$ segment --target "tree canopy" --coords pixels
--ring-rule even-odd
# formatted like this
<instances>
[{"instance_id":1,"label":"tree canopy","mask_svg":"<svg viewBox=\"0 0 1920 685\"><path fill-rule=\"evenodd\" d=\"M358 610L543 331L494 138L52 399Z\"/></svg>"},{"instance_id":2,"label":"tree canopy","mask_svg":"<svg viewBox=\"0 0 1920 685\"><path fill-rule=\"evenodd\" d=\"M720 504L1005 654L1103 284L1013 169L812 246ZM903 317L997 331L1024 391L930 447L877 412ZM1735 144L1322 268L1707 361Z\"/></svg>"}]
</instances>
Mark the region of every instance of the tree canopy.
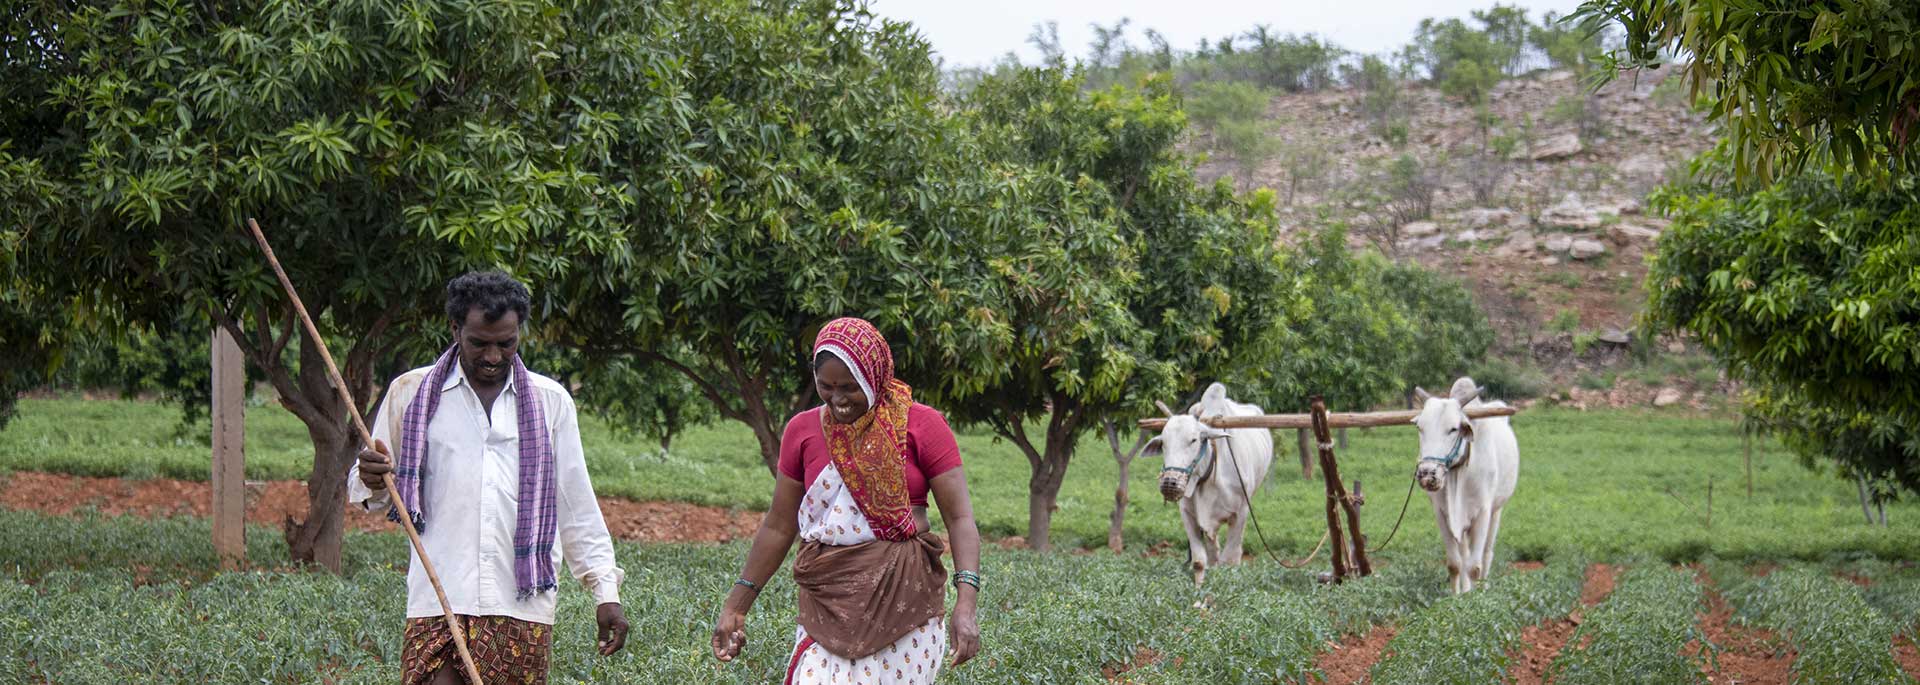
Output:
<instances>
[{"instance_id":1,"label":"tree canopy","mask_svg":"<svg viewBox=\"0 0 1920 685\"><path fill-rule=\"evenodd\" d=\"M950 409L964 420L985 422L1022 449L1031 463L1029 544L1046 548L1048 516L1080 435L1112 416L1129 420L1152 411L1153 400L1170 401L1270 358L1274 333L1296 303L1293 284L1274 239L1272 191L1238 197L1227 185L1200 186L1177 145L1187 128L1178 97L1166 75L1144 80L1138 87L1085 91L1078 73L1057 67L1002 71L983 80L964 101L962 111L994 146L994 156L1037 168L1064 183L1085 188L1090 215L1101 219L1073 229L1036 226L1044 232L1060 232L1076 253L1060 266L1058 279L1016 289L1011 325L1016 334L1015 354L1004 356L985 385L948 394ZM1043 441L1028 437L1026 424L1045 418Z\"/></svg>"},{"instance_id":2,"label":"tree canopy","mask_svg":"<svg viewBox=\"0 0 1920 685\"><path fill-rule=\"evenodd\" d=\"M1679 62L1694 95L1710 103L1709 119L1721 123L1735 176L1761 184L1831 163L1861 175L1884 180L1889 172L1912 173L1915 160L1914 138L1920 134L1920 3L1819 0L1804 2L1751 2L1739 0L1588 0L1574 16L1612 21L1624 29L1625 44L1607 58L1610 71Z\"/></svg>"},{"instance_id":3,"label":"tree canopy","mask_svg":"<svg viewBox=\"0 0 1920 685\"><path fill-rule=\"evenodd\" d=\"M612 242L624 229L595 221L619 197L581 169L547 115L554 49L570 39L564 16L537 2L373 2L316 4L286 0L234 4L166 2L26 3L5 14L7 106L0 118L13 159L1 184L30 193L34 202L9 205L10 258L38 301L67 303L85 319L106 317L129 326L219 325L235 335L252 365L264 372L285 406L305 422L316 446L308 522L287 522L294 557L338 568L345 473L354 453L345 412L318 362L319 341L297 334L290 307L243 230L243 218L259 217L325 337L349 345L342 358L349 388L364 407L380 384L371 371L401 345L432 346L445 279L471 266L502 265L530 275L555 266L525 246Z\"/></svg>"},{"instance_id":4,"label":"tree canopy","mask_svg":"<svg viewBox=\"0 0 1920 685\"><path fill-rule=\"evenodd\" d=\"M1675 219L1649 272L1649 324L1661 330L1688 331L1725 361L1731 375L1751 384L1751 414L1777 433L1810 464L1833 460L1846 472L1920 491L1920 328L1920 183L1905 177L1889 186L1815 175L1793 179L1746 196L1674 190L1660 200Z\"/></svg>"},{"instance_id":5,"label":"tree canopy","mask_svg":"<svg viewBox=\"0 0 1920 685\"><path fill-rule=\"evenodd\" d=\"M1059 183L1036 185L1034 172L994 164L936 98L938 75L925 44L910 27L831 0L795 0L774 11L763 3L741 1L612 4L581 20L596 27L596 38L561 55L570 118L595 145L593 171L627 190L617 220L635 229L605 254L569 254L567 275L553 285L555 312L548 332L556 343L584 351L592 369L651 375L664 369L687 382L655 386L650 392L698 393L720 417L752 427L771 471L785 420L814 403L809 354L818 326L841 314L868 318L890 337L904 378L931 393L1006 350L1014 335L999 314L995 255L1035 249L1022 231L1043 212L1074 214L1074 189ZM952 369L940 376L906 374L911 369Z\"/></svg>"},{"instance_id":6,"label":"tree canopy","mask_svg":"<svg viewBox=\"0 0 1920 685\"><path fill-rule=\"evenodd\" d=\"M1920 218L1915 213L1914 125L1920 122L1920 56L1915 53L1920 4L1843 2L1770 3L1591 0L1576 15L1619 22L1627 42L1608 58L1611 69L1658 66L1676 52L1697 96L1704 95L1724 134L1719 146L1695 161L1693 178L1665 191L1655 202L1675 220L1660 242L1648 276L1648 323L1654 331L1691 333L1724 361L1731 376L1749 383L1748 414L1789 444L1810 465L1834 462L1844 474L1874 481L1880 494L1920 489L1920 393L1913 370L1920 358Z\"/></svg>"}]
</instances>

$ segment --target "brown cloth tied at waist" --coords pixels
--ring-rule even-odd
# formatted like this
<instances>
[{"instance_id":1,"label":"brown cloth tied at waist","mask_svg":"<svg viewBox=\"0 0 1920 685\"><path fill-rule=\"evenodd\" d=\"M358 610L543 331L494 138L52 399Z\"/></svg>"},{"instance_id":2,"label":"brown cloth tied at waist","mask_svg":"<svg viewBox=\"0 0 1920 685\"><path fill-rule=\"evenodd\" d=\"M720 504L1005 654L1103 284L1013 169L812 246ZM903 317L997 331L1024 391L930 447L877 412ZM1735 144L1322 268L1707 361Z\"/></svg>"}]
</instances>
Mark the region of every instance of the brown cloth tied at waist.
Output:
<instances>
[{"instance_id":1,"label":"brown cloth tied at waist","mask_svg":"<svg viewBox=\"0 0 1920 685\"><path fill-rule=\"evenodd\" d=\"M944 613L946 572L939 559L946 545L941 537L928 531L905 541L876 540L853 545L835 546L814 542L803 543L792 567L798 592L798 619L808 636L831 653L844 658L857 659L869 656Z\"/></svg>"}]
</instances>

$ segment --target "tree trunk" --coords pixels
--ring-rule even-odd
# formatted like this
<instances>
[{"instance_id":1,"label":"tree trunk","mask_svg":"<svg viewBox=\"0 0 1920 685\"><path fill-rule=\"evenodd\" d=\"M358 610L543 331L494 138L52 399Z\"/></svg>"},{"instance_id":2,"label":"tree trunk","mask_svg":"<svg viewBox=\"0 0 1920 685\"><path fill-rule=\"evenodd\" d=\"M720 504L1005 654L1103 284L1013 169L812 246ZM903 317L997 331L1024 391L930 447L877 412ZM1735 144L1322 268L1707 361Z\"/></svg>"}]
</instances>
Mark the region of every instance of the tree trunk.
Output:
<instances>
[{"instance_id":1,"label":"tree trunk","mask_svg":"<svg viewBox=\"0 0 1920 685\"><path fill-rule=\"evenodd\" d=\"M1030 487L1029 506L1029 528L1028 543L1030 549L1042 552L1050 551L1050 521L1057 497L1058 487L1049 488L1036 484Z\"/></svg>"},{"instance_id":2,"label":"tree trunk","mask_svg":"<svg viewBox=\"0 0 1920 685\"><path fill-rule=\"evenodd\" d=\"M1313 480L1313 464L1315 449L1311 438L1308 429L1297 429L1298 454L1304 480Z\"/></svg>"},{"instance_id":3,"label":"tree trunk","mask_svg":"<svg viewBox=\"0 0 1920 685\"><path fill-rule=\"evenodd\" d=\"M293 561L316 564L333 573L341 572L346 477L358 453L358 439L350 437L344 425L323 420L308 423L310 437L315 447L314 462L307 484L309 504L306 520L297 523L290 514L282 524Z\"/></svg>"},{"instance_id":4,"label":"tree trunk","mask_svg":"<svg viewBox=\"0 0 1920 685\"><path fill-rule=\"evenodd\" d=\"M1870 504L1867 485L1864 475L1856 474L1856 481L1861 504L1864 516L1868 525L1874 524L1874 518L1870 508Z\"/></svg>"},{"instance_id":5,"label":"tree trunk","mask_svg":"<svg viewBox=\"0 0 1920 685\"><path fill-rule=\"evenodd\" d=\"M1752 447L1753 437L1751 432L1743 432L1743 458L1745 466L1746 488L1748 498L1753 497L1752 452Z\"/></svg>"},{"instance_id":6,"label":"tree trunk","mask_svg":"<svg viewBox=\"0 0 1920 685\"><path fill-rule=\"evenodd\" d=\"M1058 420L1051 421L1042 458L1042 468L1035 472L1030 482L1029 547L1037 551L1050 551L1050 523L1052 514L1056 507L1057 496L1072 456L1072 418L1064 422Z\"/></svg>"},{"instance_id":7,"label":"tree trunk","mask_svg":"<svg viewBox=\"0 0 1920 685\"><path fill-rule=\"evenodd\" d=\"M1108 546L1111 551L1117 554L1124 550L1123 530L1125 513L1129 500L1129 472L1131 462L1137 457L1147 441L1147 435L1142 432L1131 450L1123 451L1119 442L1117 426L1111 418L1103 422L1103 426L1118 467L1118 473L1114 507L1110 517L1110 525L1108 539Z\"/></svg>"},{"instance_id":8,"label":"tree trunk","mask_svg":"<svg viewBox=\"0 0 1920 685\"><path fill-rule=\"evenodd\" d=\"M777 479L779 445L785 417L775 418L767 407L766 394L761 387L750 384L743 384L741 394L744 416L740 419L749 426L759 443L764 466L768 469L770 475ZM781 421L780 427L776 427L775 421Z\"/></svg>"},{"instance_id":9,"label":"tree trunk","mask_svg":"<svg viewBox=\"0 0 1920 685\"><path fill-rule=\"evenodd\" d=\"M300 336L300 365L296 374L288 375L280 368L275 375L275 388L281 392L283 404L305 424L314 447L314 461L307 484L309 504L305 521L296 521L289 515L282 524L292 560L317 565L333 573L341 573L346 477L358 454L360 440L351 427L346 406L333 386L318 346L325 343ZM358 348L350 354L343 374L357 405L366 406L374 391L371 376L361 358L374 348Z\"/></svg>"},{"instance_id":10,"label":"tree trunk","mask_svg":"<svg viewBox=\"0 0 1920 685\"><path fill-rule=\"evenodd\" d=\"M778 477L778 455L780 436L775 431L772 425L764 419L749 423L760 445L763 462L768 469L770 474Z\"/></svg>"}]
</instances>

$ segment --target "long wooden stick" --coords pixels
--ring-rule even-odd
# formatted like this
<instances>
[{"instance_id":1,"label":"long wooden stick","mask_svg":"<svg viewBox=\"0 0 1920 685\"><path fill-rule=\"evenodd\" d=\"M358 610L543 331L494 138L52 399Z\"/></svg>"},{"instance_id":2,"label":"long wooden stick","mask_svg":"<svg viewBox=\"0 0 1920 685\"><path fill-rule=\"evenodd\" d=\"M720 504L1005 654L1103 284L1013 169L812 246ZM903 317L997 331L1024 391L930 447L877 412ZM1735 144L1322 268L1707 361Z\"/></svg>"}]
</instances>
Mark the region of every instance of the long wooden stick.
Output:
<instances>
[{"instance_id":1,"label":"long wooden stick","mask_svg":"<svg viewBox=\"0 0 1920 685\"><path fill-rule=\"evenodd\" d=\"M1258 416L1223 416L1203 418L1202 422L1211 427L1225 429L1244 428L1295 429L1312 429L1314 425L1311 414L1271 414ZM1331 428L1396 426L1409 425L1419 412L1415 411L1394 411L1361 413L1327 413L1326 424ZM1513 407L1475 407L1464 410L1469 419L1514 415L1520 410ZM1138 420L1137 426L1149 430L1164 429L1166 418L1155 417Z\"/></svg>"},{"instance_id":2,"label":"long wooden stick","mask_svg":"<svg viewBox=\"0 0 1920 685\"><path fill-rule=\"evenodd\" d=\"M247 225L293 305L306 333L313 341L327 368L331 381L347 409L353 424L364 444L370 448L374 441L348 388L322 337L256 221L248 217ZM382 475L386 488L397 504L398 517L431 584L442 608L456 648L467 671L469 683L482 685L483 681L469 650L465 635L425 549L407 507L399 500L393 475L389 472Z\"/></svg>"}]
</instances>

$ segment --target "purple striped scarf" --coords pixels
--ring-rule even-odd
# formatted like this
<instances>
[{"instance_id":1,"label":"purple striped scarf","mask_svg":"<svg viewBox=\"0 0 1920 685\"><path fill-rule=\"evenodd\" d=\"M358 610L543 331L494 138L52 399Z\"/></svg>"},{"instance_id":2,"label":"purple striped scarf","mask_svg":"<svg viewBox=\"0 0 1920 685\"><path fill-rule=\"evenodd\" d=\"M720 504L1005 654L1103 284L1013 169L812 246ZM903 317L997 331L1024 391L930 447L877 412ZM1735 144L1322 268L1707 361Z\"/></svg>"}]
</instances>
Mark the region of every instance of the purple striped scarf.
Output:
<instances>
[{"instance_id":1,"label":"purple striped scarf","mask_svg":"<svg viewBox=\"0 0 1920 685\"><path fill-rule=\"evenodd\" d=\"M521 358L514 356L512 373L518 422L519 483L514 542L514 570L519 599L556 588L551 552L557 526L555 458L541 403ZM393 473L400 503L406 504L416 527L424 532L427 514L420 494L423 475L426 471L428 427L438 407L442 386L457 362L457 344L443 352L420 385L412 402L406 407L398 443L398 454ZM388 519L398 521L398 510L389 509Z\"/></svg>"}]
</instances>

